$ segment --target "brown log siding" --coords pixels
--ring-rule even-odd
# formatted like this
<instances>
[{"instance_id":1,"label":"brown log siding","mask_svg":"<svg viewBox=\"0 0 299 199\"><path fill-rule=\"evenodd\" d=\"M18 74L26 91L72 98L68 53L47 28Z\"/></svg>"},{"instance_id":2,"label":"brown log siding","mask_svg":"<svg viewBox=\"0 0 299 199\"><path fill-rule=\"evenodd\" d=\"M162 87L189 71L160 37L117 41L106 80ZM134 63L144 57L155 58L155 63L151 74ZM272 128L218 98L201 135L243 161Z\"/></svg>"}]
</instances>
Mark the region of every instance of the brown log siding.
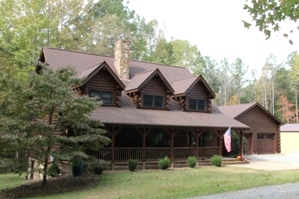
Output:
<instances>
[{"instance_id":1,"label":"brown log siding","mask_svg":"<svg viewBox=\"0 0 299 199\"><path fill-rule=\"evenodd\" d=\"M257 145L258 141L257 136L259 134L274 134L275 139L274 144L274 149L273 153L279 153L280 151L280 137L278 129L279 129L279 124L270 116L263 110L259 107L256 106L235 119L239 121L249 126L250 126L250 132L252 132L252 152L254 153L258 153Z\"/></svg>"},{"instance_id":2,"label":"brown log siding","mask_svg":"<svg viewBox=\"0 0 299 199\"><path fill-rule=\"evenodd\" d=\"M155 95L162 96L163 96L164 104L164 108L167 108L169 104L169 101L167 97L167 88L164 83L159 76L155 76L142 88L140 92L143 94Z\"/></svg>"},{"instance_id":3,"label":"brown log siding","mask_svg":"<svg viewBox=\"0 0 299 199\"><path fill-rule=\"evenodd\" d=\"M114 78L111 75L104 67L102 70L101 70L90 79L85 85L83 89L85 90L85 94L88 95L89 95L89 91L93 90L100 91L108 91L113 93L113 100L112 105L116 106L119 105L118 102L121 92L119 88L118 84Z\"/></svg>"},{"instance_id":4,"label":"brown log siding","mask_svg":"<svg viewBox=\"0 0 299 199\"><path fill-rule=\"evenodd\" d=\"M208 96L209 94L208 90L206 88L202 82L198 82L189 92L187 95L186 104L187 104L186 109L189 110L189 99L197 99L206 100L206 109L210 108L211 106L210 100Z\"/></svg>"}]
</instances>

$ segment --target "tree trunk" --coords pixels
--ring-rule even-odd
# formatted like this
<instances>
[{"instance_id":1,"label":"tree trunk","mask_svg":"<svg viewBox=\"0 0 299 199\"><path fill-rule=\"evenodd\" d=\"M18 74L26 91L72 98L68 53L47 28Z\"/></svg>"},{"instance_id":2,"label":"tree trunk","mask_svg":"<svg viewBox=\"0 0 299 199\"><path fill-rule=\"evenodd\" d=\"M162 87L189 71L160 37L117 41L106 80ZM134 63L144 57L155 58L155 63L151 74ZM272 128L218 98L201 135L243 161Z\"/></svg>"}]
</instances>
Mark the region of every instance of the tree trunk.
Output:
<instances>
[{"instance_id":1,"label":"tree trunk","mask_svg":"<svg viewBox=\"0 0 299 199\"><path fill-rule=\"evenodd\" d=\"M45 161L45 162L43 170L43 178L42 185L45 186L46 186L47 180L47 171L48 163L48 159L46 156Z\"/></svg>"}]
</instances>

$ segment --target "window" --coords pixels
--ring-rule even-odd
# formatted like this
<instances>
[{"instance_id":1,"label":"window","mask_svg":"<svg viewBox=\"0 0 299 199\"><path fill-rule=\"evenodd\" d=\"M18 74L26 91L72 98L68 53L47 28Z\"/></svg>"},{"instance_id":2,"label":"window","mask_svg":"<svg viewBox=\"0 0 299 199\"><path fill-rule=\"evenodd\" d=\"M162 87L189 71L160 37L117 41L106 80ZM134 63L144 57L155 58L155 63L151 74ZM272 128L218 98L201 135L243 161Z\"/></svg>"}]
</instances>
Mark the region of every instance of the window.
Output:
<instances>
[{"instance_id":1,"label":"window","mask_svg":"<svg viewBox=\"0 0 299 199\"><path fill-rule=\"evenodd\" d=\"M163 96L149 95L144 95L144 106L147 107L163 108Z\"/></svg>"},{"instance_id":2,"label":"window","mask_svg":"<svg viewBox=\"0 0 299 199\"><path fill-rule=\"evenodd\" d=\"M264 139L264 134L258 134L257 137L259 139Z\"/></svg>"},{"instance_id":3,"label":"window","mask_svg":"<svg viewBox=\"0 0 299 199\"><path fill-rule=\"evenodd\" d=\"M189 99L189 109L192 110L201 111L205 111L206 109L206 105L205 100L195 99Z\"/></svg>"},{"instance_id":4,"label":"window","mask_svg":"<svg viewBox=\"0 0 299 199\"><path fill-rule=\"evenodd\" d=\"M110 104L112 104L113 98L112 92L106 91L96 91L92 90L91 92L90 90L89 96L92 97L99 97L99 100L102 100L105 105Z\"/></svg>"}]
</instances>

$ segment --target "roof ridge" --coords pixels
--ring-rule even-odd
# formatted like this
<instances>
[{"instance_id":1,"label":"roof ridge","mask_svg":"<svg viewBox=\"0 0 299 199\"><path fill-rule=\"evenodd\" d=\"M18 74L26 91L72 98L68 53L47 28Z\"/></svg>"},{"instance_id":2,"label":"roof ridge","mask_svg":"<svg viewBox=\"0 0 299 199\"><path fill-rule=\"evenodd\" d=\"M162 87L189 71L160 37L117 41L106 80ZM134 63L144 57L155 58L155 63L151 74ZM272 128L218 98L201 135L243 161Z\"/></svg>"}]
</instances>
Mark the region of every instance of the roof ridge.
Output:
<instances>
[{"instance_id":1,"label":"roof ridge","mask_svg":"<svg viewBox=\"0 0 299 199\"><path fill-rule=\"evenodd\" d=\"M236 104L232 105L218 106L216 107L230 107L235 106L248 105L253 104L251 105L258 103L256 102L250 102L250 103Z\"/></svg>"},{"instance_id":2,"label":"roof ridge","mask_svg":"<svg viewBox=\"0 0 299 199\"><path fill-rule=\"evenodd\" d=\"M47 47L42 47L45 49L49 49L53 50L62 51L76 53L83 54L92 55L106 57L111 58L115 58L112 56L107 55L92 53L90 53L82 51L70 50L57 48Z\"/></svg>"},{"instance_id":3,"label":"roof ridge","mask_svg":"<svg viewBox=\"0 0 299 199\"><path fill-rule=\"evenodd\" d=\"M181 81L192 78L197 78L201 75L196 75L198 76L187 77L180 79L178 79L172 82L173 83L179 81Z\"/></svg>"},{"instance_id":4,"label":"roof ridge","mask_svg":"<svg viewBox=\"0 0 299 199\"><path fill-rule=\"evenodd\" d=\"M83 54L99 56L111 58L114 58L114 56L104 55L102 54L90 53L82 51L71 50L65 49L56 48L48 47L42 47L45 49L50 49L54 50L70 52ZM176 68L186 70L186 69L188 70L187 68L179 66L166 65L164 64L156 63L147 61L143 61L129 58L131 59L129 60L132 61L136 62L152 64L161 66L168 67Z\"/></svg>"},{"instance_id":5,"label":"roof ridge","mask_svg":"<svg viewBox=\"0 0 299 199\"><path fill-rule=\"evenodd\" d=\"M141 72L134 75L133 77L147 73L152 72L158 69L159 68L154 68L156 69L153 69Z\"/></svg>"}]
</instances>

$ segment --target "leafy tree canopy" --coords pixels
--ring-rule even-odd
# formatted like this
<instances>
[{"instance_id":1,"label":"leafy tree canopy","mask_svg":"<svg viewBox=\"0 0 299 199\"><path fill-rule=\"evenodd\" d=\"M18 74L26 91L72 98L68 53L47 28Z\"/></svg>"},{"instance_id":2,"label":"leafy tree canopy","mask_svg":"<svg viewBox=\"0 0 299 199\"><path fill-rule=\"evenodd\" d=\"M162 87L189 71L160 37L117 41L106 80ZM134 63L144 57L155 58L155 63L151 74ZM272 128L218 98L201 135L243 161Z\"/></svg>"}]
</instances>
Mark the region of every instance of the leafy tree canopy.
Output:
<instances>
[{"instance_id":1,"label":"leafy tree canopy","mask_svg":"<svg viewBox=\"0 0 299 199\"><path fill-rule=\"evenodd\" d=\"M64 160L71 161L76 159L88 160L92 158L85 154L86 149L98 150L105 145L111 140L104 135L105 132L100 121L94 120L90 117L90 113L99 106L99 103L91 99L87 96L79 96L77 91L72 88L81 84L81 80L74 78L75 72L69 68L53 71L45 67L40 74L33 73L29 75L30 84L24 84L23 82L16 80L8 82L11 89L6 92L0 103L0 132L1 140L5 142L4 146L0 146L8 152L23 152L23 161L30 156L34 158L38 165L42 165L43 169L39 171L43 174L43 183L45 186L48 172L49 157L52 156L59 160Z\"/></svg>"},{"instance_id":2,"label":"leafy tree canopy","mask_svg":"<svg viewBox=\"0 0 299 199\"><path fill-rule=\"evenodd\" d=\"M299 2L296 0L279 0L281 1L275 0L251 0L250 3L246 3L244 6L244 10L245 10L251 15L252 19L255 23L256 27L266 35L266 39L270 38L272 33L280 30L282 21L289 20L296 22L299 18ZM251 23L244 21L244 26L248 28L251 26ZM290 43L293 44L293 40L289 40ZM284 34L285 37L288 37L288 34Z\"/></svg>"}]
</instances>

